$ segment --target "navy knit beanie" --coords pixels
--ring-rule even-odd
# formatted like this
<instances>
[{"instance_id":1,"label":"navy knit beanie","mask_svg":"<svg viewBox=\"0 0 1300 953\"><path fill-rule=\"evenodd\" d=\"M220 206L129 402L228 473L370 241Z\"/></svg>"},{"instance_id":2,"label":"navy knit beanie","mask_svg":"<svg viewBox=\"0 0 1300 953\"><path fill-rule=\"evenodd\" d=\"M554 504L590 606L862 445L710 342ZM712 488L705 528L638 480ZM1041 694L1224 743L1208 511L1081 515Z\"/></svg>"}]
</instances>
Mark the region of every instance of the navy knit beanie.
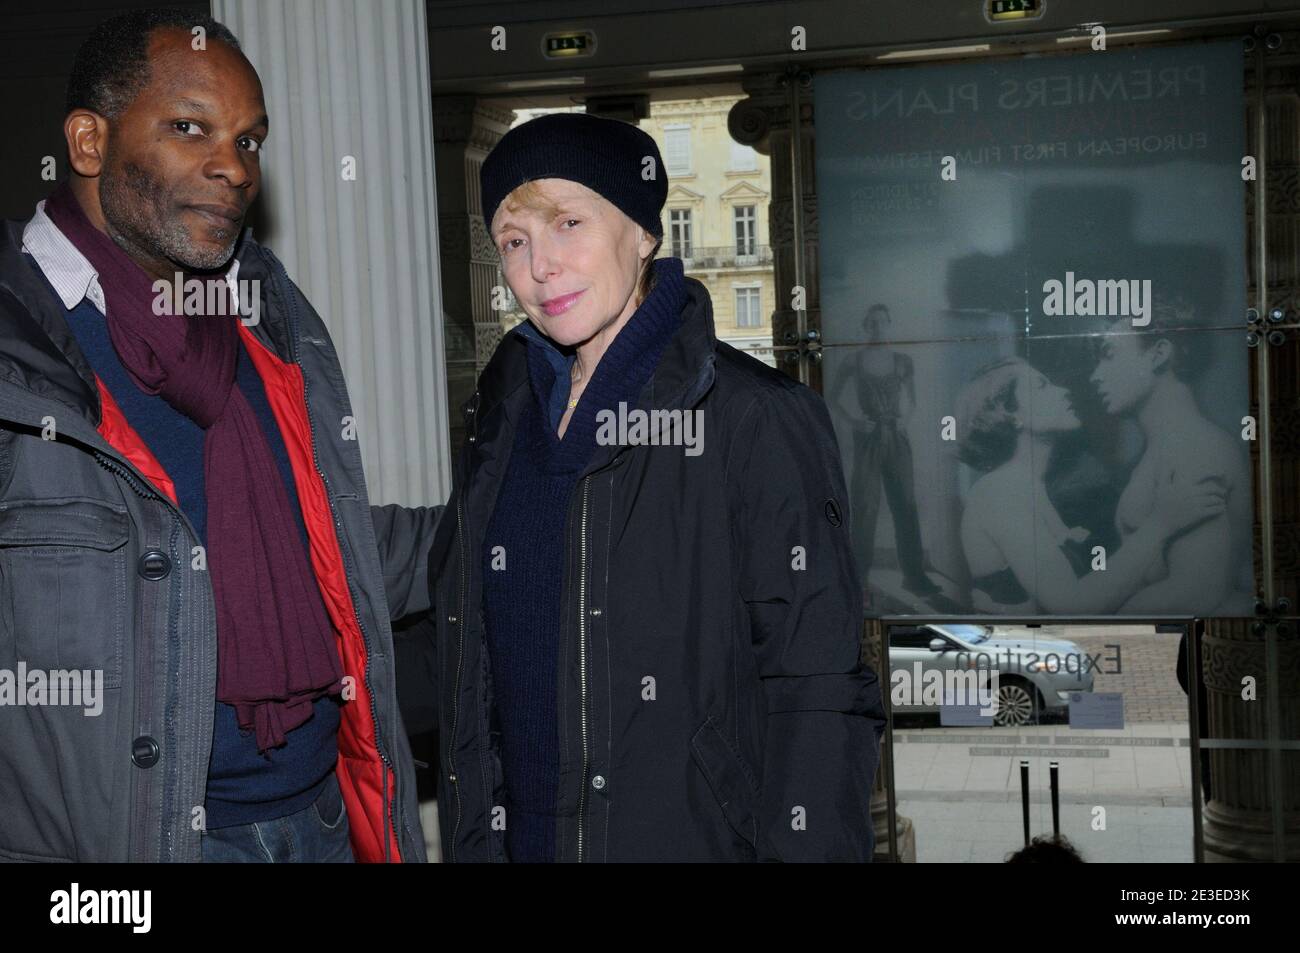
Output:
<instances>
[{"instance_id":1,"label":"navy knit beanie","mask_svg":"<svg viewBox=\"0 0 1300 953\"><path fill-rule=\"evenodd\" d=\"M489 228L498 206L512 190L527 181L542 178L560 178L579 182L602 196L657 238L662 238L661 212L666 200L668 185L661 155L653 138L634 124L583 113L556 113L539 116L507 131L483 163L480 174L483 215Z\"/></svg>"}]
</instances>

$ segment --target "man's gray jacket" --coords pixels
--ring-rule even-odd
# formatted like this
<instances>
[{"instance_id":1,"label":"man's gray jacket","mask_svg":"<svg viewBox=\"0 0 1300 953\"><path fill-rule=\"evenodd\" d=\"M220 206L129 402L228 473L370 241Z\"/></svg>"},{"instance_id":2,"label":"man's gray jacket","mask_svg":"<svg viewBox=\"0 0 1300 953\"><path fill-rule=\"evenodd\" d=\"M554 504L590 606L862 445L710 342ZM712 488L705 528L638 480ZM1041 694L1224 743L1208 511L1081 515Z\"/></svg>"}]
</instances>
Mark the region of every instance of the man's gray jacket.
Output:
<instances>
[{"instance_id":1,"label":"man's gray jacket","mask_svg":"<svg viewBox=\"0 0 1300 953\"><path fill-rule=\"evenodd\" d=\"M151 455L107 400L68 328L65 308L22 251L22 223L0 226L0 861L198 861L215 704L217 636L213 592L193 528L151 470ZM426 554L442 507L370 507L359 448L346 419L352 414L340 364L322 321L271 252L245 236L239 251L240 278L260 281L260 321L241 330L285 438L309 535L311 561L338 637L344 676L352 676L342 709L337 772L349 818L354 854L361 861L425 861L412 758L396 704L390 620L428 609ZM50 704L33 686L34 672L102 670L102 710L96 715L75 704Z\"/></svg>"}]
</instances>

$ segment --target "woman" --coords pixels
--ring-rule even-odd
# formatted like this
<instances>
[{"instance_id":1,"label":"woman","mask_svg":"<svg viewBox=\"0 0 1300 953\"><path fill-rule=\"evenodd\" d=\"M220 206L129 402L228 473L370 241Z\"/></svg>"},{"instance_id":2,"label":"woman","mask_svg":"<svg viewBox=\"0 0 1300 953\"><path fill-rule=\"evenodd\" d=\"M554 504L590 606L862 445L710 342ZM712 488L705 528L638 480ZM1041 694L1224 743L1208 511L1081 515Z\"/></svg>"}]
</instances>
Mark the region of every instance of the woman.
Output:
<instances>
[{"instance_id":1,"label":"woman","mask_svg":"<svg viewBox=\"0 0 1300 953\"><path fill-rule=\"evenodd\" d=\"M1044 479L1058 436L1081 426L1064 387L1056 386L1023 359L1006 357L980 369L958 397L959 452L962 460L985 474L974 483L966 502L961 529L963 547L972 579L973 605L981 611L1008 614L1115 612L1142 586L1150 566L1160 559L1167 543L1188 529L1223 512L1223 494L1212 483L1172 481L1156 501L1148 520L1099 564L1083 527L1067 528L1047 495Z\"/></svg>"},{"instance_id":2,"label":"woman","mask_svg":"<svg viewBox=\"0 0 1300 953\"><path fill-rule=\"evenodd\" d=\"M843 506L846 495L829 417L819 395L715 338L709 294L673 257L656 261L667 184L655 141L631 124L579 114L542 116L507 132L481 168L483 211L510 290L529 318L501 342L464 409L467 435L451 499L430 556L440 706L439 807L443 855L446 861L869 860L874 842L869 807L883 717L876 674L858 662L864 615ZM606 415L656 411L648 436L618 444L599 425ZM672 414L706 424L692 454L673 442Z\"/></svg>"}]
</instances>

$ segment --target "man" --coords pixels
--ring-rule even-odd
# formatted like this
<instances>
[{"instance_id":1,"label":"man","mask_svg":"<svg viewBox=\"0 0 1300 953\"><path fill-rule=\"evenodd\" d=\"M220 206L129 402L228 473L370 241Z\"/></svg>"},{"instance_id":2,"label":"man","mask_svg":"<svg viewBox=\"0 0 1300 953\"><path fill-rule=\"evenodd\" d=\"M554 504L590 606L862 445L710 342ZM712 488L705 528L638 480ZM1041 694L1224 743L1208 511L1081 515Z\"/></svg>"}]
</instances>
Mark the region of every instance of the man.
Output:
<instances>
[{"instance_id":1,"label":"man","mask_svg":"<svg viewBox=\"0 0 1300 953\"><path fill-rule=\"evenodd\" d=\"M0 668L0 858L12 860L177 861L424 861L412 763L395 698L390 619L427 610L426 556L442 507L369 508L357 442L344 436L350 409L338 360L322 322L274 256L240 231L260 186L259 152L269 129L259 78L228 29L206 16L145 9L103 23L79 51L70 81L64 128L71 174L25 224L7 222L0 235ZM37 690L44 685L79 674L85 705ZM168 308L196 285L201 291L177 315Z\"/></svg>"},{"instance_id":2,"label":"man","mask_svg":"<svg viewBox=\"0 0 1300 953\"><path fill-rule=\"evenodd\" d=\"M1198 523L1167 542L1162 557L1153 562L1142 581L1144 586L1118 610L1125 614L1193 613L1204 616L1249 614L1253 587L1250 544L1251 484L1247 454L1243 442L1218 427L1201 412L1194 388L1207 370L1211 359L1210 332L1196 330L1190 310L1184 303L1157 302L1150 325L1137 333L1127 332L1118 321L1115 330L1101 338L1097 365L1090 378L1107 413L1132 417L1141 433L1144 446L1117 504L1115 520L1123 544L1150 517L1163 497L1192 485L1218 489L1227 505L1216 518Z\"/></svg>"},{"instance_id":3,"label":"man","mask_svg":"<svg viewBox=\"0 0 1300 953\"><path fill-rule=\"evenodd\" d=\"M829 399L833 405L851 383L857 390L855 410L861 411L860 425L855 421L852 491L853 506L860 507L861 519L857 520L863 577L869 578L874 554L877 519L883 492L892 514L898 564L902 574L902 588L942 612L957 612L959 608L926 573L917 503L914 490L912 447L908 435L908 423L916 404L914 367L911 356L890 346L887 339L892 318L886 305L879 303L869 306L864 319L865 347L857 349L853 374L841 374Z\"/></svg>"}]
</instances>

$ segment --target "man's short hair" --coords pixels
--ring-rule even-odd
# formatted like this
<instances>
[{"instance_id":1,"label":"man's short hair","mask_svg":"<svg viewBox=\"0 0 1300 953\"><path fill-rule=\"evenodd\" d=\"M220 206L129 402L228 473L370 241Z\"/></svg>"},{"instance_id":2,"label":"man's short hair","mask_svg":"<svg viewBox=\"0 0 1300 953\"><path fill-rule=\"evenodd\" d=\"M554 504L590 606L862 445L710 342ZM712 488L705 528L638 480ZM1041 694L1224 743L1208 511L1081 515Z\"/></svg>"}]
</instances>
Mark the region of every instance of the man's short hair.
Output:
<instances>
[{"instance_id":1,"label":"man's short hair","mask_svg":"<svg viewBox=\"0 0 1300 953\"><path fill-rule=\"evenodd\" d=\"M107 20L98 25L76 54L67 90L65 113L84 108L111 119L119 117L149 81L148 46L152 32L157 29L175 27L190 32L196 27L204 28L206 43L221 42L236 50L240 49L238 41L228 28L203 12L171 8L134 10Z\"/></svg>"},{"instance_id":2,"label":"man's short hair","mask_svg":"<svg viewBox=\"0 0 1300 953\"><path fill-rule=\"evenodd\" d=\"M1190 300L1181 295L1159 297L1152 304L1152 315L1148 325L1129 331L1130 318L1120 317L1111 324L1118 332L1134 334L1137 344L1145 351L1163 339L1169 342L1172 354L1166 368L1177 379L1191 385L1204 375L1213 362L1222 335L1214 330L1205 328ZM1098 353L1106 339L1104 335L1096 339L1096 349Z\"/></svg>"}]
</instances>

